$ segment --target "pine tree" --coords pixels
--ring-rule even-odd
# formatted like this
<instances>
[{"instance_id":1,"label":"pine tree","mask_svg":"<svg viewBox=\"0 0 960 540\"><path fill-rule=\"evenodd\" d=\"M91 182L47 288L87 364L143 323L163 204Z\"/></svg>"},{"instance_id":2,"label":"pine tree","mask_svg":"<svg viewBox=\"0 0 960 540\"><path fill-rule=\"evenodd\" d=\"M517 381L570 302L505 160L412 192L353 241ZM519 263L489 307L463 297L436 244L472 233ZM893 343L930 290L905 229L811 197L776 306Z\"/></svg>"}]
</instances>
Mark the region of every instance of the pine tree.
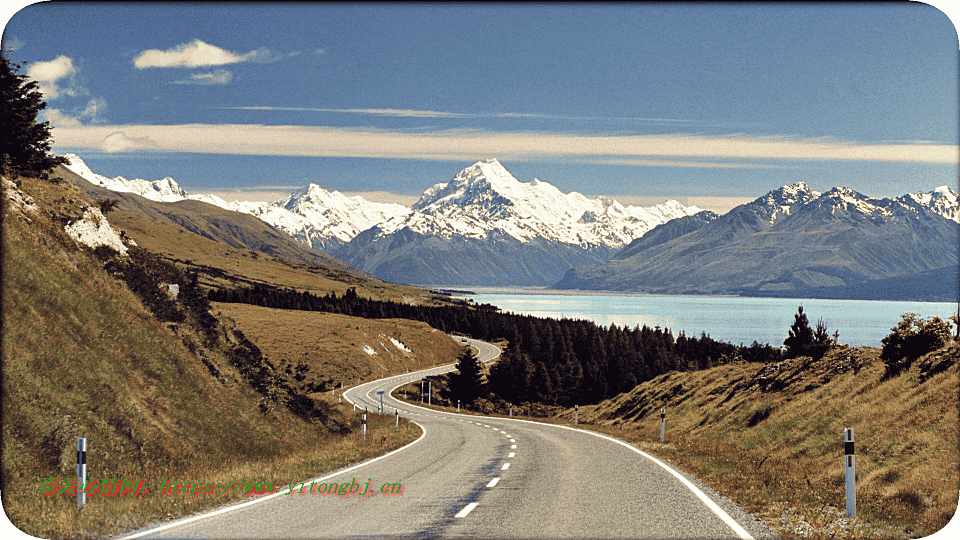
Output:
<instances>
[{"instance_id":1,"label":"pine tree","mask_svg":"<svg viewBox=\"0 0 960 540\"><path fill-rule=\"evenodd\" d=\"M21 64L11 63L0 55L0 98L3 102L0 111L0 173L14 178L29 175L44 179L48 178L48 171L56 166L68 162L65 158L51 155L50 127L49 122L37 123L37 115L46 105L35 81L28 81L26 76L18 73Z\"/></svg>"},{"instance_id":2,"label":"pine tree","mask_svg":"<svg viewBox=\"0 0 960 540\"><path fill-rule=\"evenodd\" d=\"M814 332L811 328L807 317L803 312L802 306L799 306L798 312L795 316L795 320L788 333L788 337L783 341L786 348L786 354L787 358L792 358L805 355L814 341Z\"/></svg>"},{"instance_id":3,"label":"pine tree","mask_svg":"<svg viewBox=\"0 0 960 540\"><path fill-rule=\"evenodd\" d=\"M480 363L471 350L466 349L458 356L457 372L447 375L450 400L460 400L464 407L471 404L486 393L483 383Z\"/></svg>"}]
</instances>

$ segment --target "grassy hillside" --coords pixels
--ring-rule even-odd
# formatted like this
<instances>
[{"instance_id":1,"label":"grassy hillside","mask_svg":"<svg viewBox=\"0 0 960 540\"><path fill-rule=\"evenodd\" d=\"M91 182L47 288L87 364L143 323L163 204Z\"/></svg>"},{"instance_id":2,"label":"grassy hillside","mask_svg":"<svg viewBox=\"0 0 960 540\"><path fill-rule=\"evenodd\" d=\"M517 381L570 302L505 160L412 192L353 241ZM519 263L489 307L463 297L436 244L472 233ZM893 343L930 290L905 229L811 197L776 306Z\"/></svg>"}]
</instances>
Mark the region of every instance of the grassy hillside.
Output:
<instances>
[{"instance_id":1,"label":"grassy hillside","mask_svg":"<svg viewBox=\"0 0 960 540\"><path fill-rule=\"evenodd\" d=\"M99 536L127 530L205 507L220 505L242 495L175 497L159 495L162 478L227 485L231 478L278 482L298 480L395 448L419 436L420 430L409 423L393 429L392 421L374 428L382 432L361 444L354 429L359 422L350 409L319 401L310 420L283 406L294 395L284 389L296 384L295 378L273 370L268 355L258 356L231 324L217 326L212 340L188 319L180 324L161 323L123 282L107 274L100 259L65 235L60 217L80 215L82 195L73 185L18 178L22 193L5 182L3 209L2 356L2 493L4 509L15 526L38 537ZM106 478L143 479L148 495L112 497L90 496L85 510L77 512L74 497L40 495L41 481L75 476L76 437L88 438L88 477L102 482ZM262 382L274 395L270 399L252 382L251 371L267 372ZM274 268L285 266L271 258ZM21 201L31 198L36 208Z\"/></svg>"},{"instance_id":2,"label":"grassy hillside","mask_svg":"<svg viewBox=\"0 0 960 540\"><path fill-rule=\"evenodd\" d=\"M878 348L836 349L819 362L803 357L765 366L743 363L726 365L702 371L665 374L598 405L579 408L581 422L639 444L644 450L667 459L764 519L786 539L814 534L818 538L857 538L877 535L923 537L943 528L956 511L960 484L960 411L958 374L960 347L955 343L922 358L903 374L886 380ZM846 523L842 436L844 428L855 429L857 486L857 519ZM666 408L666 444L659 444L660 407ZM567 411L561 418L572 421L572 411Z\"/></svg>"},{"instance_id":3,"label":"grassy hillside","mask_svg":"<svg viewBox=\"0 0 960 540\"><path fill-rule=\"evenodd\" d=\"M421 369L439 364L452 362L460 352L461 347L447 335L419 322L400 319L363 319L328 313L273 309L242 304L214 303L214 308L227 320L236 321L237 327L269 357L293 366L303 364L310 368L308 372L339 387L341 382L347 387L355 385L359 377L365 381Z\"/></svg>"}]
</instances>

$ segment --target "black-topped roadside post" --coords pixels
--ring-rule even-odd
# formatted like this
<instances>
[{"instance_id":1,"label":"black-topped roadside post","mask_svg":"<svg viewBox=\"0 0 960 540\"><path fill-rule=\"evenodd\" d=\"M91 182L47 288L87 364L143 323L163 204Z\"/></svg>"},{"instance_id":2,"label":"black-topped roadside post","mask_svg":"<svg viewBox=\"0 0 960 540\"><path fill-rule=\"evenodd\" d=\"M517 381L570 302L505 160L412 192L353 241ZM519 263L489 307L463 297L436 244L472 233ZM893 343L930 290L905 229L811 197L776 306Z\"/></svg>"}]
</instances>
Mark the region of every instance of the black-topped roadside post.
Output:
<instances>
[{"instance_id":1,"label":"black-topped roadside post","mask_svg":"<svg viewBox=\"0 0 960 540\"><path fill-rule=\"evenodd\" d=\"M856 512L855 481L855 461L854 432L853 428L846 428L844 431L844 455L846 494L846 513L848 517L855 516Z\"/></svg>"}]
</instances>

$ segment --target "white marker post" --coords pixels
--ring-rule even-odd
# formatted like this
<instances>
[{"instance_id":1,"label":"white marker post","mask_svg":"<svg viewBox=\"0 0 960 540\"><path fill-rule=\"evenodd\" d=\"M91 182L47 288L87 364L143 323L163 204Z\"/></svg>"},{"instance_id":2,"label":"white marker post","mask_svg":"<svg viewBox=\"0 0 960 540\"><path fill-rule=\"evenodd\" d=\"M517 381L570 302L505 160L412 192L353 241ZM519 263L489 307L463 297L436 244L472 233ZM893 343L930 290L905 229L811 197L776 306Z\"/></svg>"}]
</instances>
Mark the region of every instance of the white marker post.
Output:
<instances>
[{"instance_id":1,"label":"white marker post","mask_svg":"<svg viewBox=\"0 0 960 540\"><path fill-rule=\"evenodd\" d=\"M365 436L367 428L367 417L366 413L362 413L362 432L361 430L362 437L362 441L365 441Z\"/></svg>"},{"instance_id":2,"label":"white marker post","mask_svg":"<svg viewBox=\"0 0 960 540\"><path fill-rule=\"evenodd\" d=\"M852 517L856 515L855 478L855 461L854 432L853 428L845 428L844 433L845 471L846 491L846 513L848 517Z\"/></svg>"},{"instance_id":3,"label":"white marker post","mask_svg":"<svg viewBox=\"0 0 960 540\"><path fill-rule=\"evenodd\" d=\"M578 405L575 405L575 410L574 423L575 425L578 424Z\"/></svg>"},{"instance_id":4,"label":"white marker post","mask_svg":"<svg viewBox=\"0 0 960 540\"><path fill-rule=\"evenodd\" d=\"M665 424L665 408L661 408L661 412L660 433L660 442L664 442Z\"/></svg>"},{"instance_id":5,"label":"white marker post","mask_svg":"<svg viewBox=\"0 0 960 540\"><path fill-rule=\"evenodd\" d=\"M428 406L432 405L431 404L432 392L432 381L428 381Z\"/></svg>"},{"instance_id":6,"label":"white marker post","mask_svg":"<svg viewBox=\"0 0 960 540\"><path fill-rule=\"evenodd\" d=\"M460 401L458 398L457 403L457 413L461 412L460 411Z\"/></svg>"},{"instance_id":7,"label":"white marker post","mask_svg":"<svg viewBox=\"0 0 960 540\"><path fill-rule=\"evenodd\" d=\"M77 438L77 476L78 480L77 499L77 509L85 507L85 488L87 480L86 467L86 438Z\"/></svg>"},{"instance_id":8,"label":"white marker post","mask_svg":"<svg viewBox=\"0 0 960 540\"><path fill-rule=\"evenodd\" d=\"M398 409L395 409L395 426L398 427L399 425L399 418L400 418Z\"/></svg>"},{"instance_id":9,"label":"white marker post","mask_svg":"<svg viewBox=\"0 0 960 540\"><path fill-rule=\"evenodd\" d=\"M425 389L424 386L425 381L422 380L421 383L421 404L425 403L424 402Z\"/></svg>"},{"instance_id":10,"label":"white marker post","mask_svg":"<svg viewBox=\"0 0 960 540\"><path fill-rule=\"evenodd\" d=\"M379 413L381 415L383 415L384 410L383 405L383 397L384 391L380 390L382 391L377 391L377 395L378 394L380 398Z\"/></svg>"}]
</instances>

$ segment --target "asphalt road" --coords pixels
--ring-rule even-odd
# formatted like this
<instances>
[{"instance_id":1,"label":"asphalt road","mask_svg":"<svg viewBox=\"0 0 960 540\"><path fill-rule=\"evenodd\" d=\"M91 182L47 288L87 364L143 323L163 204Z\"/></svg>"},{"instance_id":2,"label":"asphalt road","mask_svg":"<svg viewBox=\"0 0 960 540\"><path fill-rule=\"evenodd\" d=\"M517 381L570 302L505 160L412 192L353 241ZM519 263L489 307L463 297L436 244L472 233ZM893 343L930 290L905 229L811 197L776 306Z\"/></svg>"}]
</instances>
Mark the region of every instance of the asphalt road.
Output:
<instances>
[{"instance_id":1,"label":"asphalt road","mask_svg":"<svg viewBox=\"0 0 960 540\"><path fill-rule=\"evenodd\" d=\"M452 364L359 385L343 393L348 400L377 414L381 389L386 414L399 413L419 424L425 433L414 443L381 457L313 479L274 494L131 535L125 538L650 538L777 538L756 519L696 481L624 442L575 429L513 419L479 417L438 412L397 401L388 392L408 382L454 369ZM357 495L344 497L309 492L329 489L330 483L356 485ZM491 344L470 340L480 351L481 361L492 361L500 352Z\"/></svg>"}]
</instances>

